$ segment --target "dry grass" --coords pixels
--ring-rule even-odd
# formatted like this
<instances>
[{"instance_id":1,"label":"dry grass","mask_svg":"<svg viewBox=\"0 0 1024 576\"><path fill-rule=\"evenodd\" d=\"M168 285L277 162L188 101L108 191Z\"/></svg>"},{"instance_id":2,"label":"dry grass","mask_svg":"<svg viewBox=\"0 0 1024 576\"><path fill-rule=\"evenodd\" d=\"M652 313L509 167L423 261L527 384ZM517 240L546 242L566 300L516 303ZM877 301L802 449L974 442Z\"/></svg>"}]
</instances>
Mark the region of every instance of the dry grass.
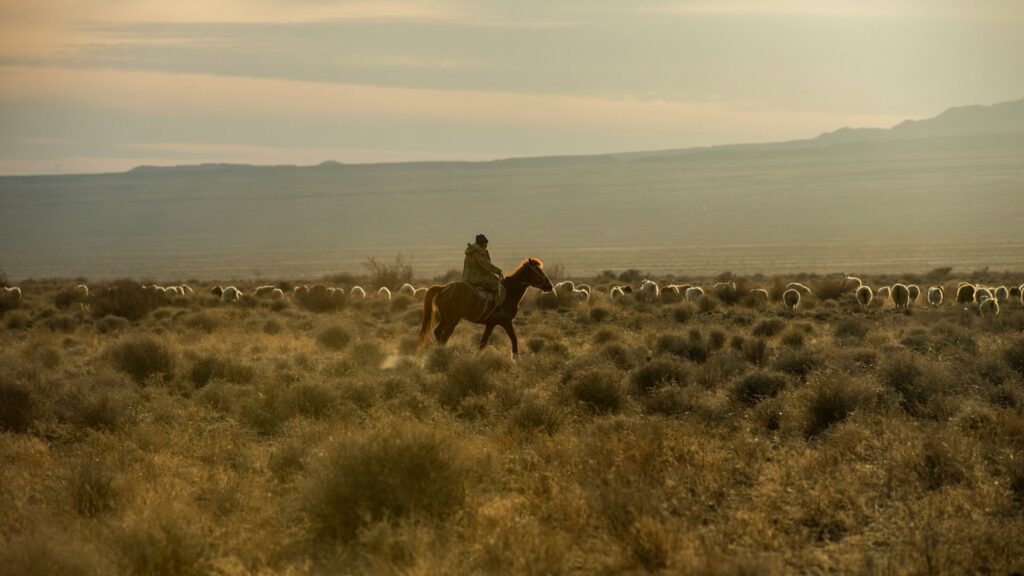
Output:
<instances>
[{"instance_id":1,"label":"dry grass","mask_svg":"<svg viewBox=\"0 0 1024 576\"><path fill-rule=\"evenodd\" d=\"M621 573L1015 573L1024 567L1024 405L1024 308L1009 303L995 320L951 304L935 311L919 305L906 314L875 306L863 310L830 279L802 277L816 292L791 313L775 300L755 309L731 292L711 293L699 302L609 302L608 287L624 281L611 274L588 280L595 292L589 304L528 297L517 323L523 356L513 363L507 338L498 331L483 354L474 349L481 328L462 324L449 347L414 353L420 302L408 299L330 306L250 301L228 306L206 295L157 301L122 285L83 305L65 302L68 282L26 282L23 304L0 315L0 572L22 574ZM763 285L777 296L785 279L730 277L742 290ZM864 278L874 286L892 279Z\"/></svg>"}]
</instances>

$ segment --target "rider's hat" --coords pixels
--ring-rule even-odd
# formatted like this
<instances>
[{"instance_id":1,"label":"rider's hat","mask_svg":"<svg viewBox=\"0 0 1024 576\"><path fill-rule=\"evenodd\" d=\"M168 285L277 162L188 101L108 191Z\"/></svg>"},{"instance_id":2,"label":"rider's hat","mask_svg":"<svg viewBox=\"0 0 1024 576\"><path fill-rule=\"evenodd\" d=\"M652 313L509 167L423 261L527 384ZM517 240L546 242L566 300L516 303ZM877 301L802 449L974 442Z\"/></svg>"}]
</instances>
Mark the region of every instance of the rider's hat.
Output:
<instances>
[{"instance_id":1,"label":"rider's hat","mask_svg":"<svg viewBox=\"0 0 1024 576\"><path fill-rule=\"evenodd\" d=\"M485 235L483 234L477 234L475 240L477 244L479 244L488 243L489 241Z\"/></svg>"}]
</instances>

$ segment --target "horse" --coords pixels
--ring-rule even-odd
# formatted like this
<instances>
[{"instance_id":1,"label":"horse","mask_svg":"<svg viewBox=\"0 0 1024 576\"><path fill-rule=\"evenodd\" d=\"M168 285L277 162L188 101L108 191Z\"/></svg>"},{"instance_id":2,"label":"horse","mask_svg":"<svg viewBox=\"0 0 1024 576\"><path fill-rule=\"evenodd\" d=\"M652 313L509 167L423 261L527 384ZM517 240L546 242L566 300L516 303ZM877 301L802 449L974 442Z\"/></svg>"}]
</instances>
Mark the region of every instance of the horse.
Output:
<instances>
[{"instance_id":1,"label":"horse","mask_svg":"<svg viewBox=\"0 0 1024 576\"><path fill-rule=\"evenodd\" d=\"M516 270L501 280L506 295L499 310L490 315L491 306L479 296L476 289L459 280L443 286L437 285L430 287L426 293L423 306L423 316L417 346L420 351L426 345L436 309L439 322L433 332L436 340L440 345L446 344L460 321L465 320L486 326L478 348L485 348L495 326L501 326L509 336L513 357L518 357L518 342L512 322L518 312L522 300L528 288L533 287L549 293L554 287L543 271L543 263L537 258L528 258L522 262Z\"/></svg>"}]
</instances>

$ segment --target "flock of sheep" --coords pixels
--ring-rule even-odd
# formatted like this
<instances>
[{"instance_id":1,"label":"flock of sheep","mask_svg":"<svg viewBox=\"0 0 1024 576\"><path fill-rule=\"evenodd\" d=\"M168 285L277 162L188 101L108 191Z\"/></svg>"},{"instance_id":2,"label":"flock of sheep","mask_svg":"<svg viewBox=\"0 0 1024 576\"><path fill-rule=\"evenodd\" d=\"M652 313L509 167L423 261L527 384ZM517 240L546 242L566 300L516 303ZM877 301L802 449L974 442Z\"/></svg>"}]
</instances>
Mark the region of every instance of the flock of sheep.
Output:
<instances>
[{"instance_id":1,"label":"flock of sheep","mask_svg":"<svg viewBox=\"0 0 1024 576\"><path fill-rule=\"evenodd\" d=\"M923 293L928 306L940 307L945 299L945 289L941 286L931 286L925 291L915 284L898 283L873 289L856 277L846 275L843 280L844 287L863 309L874 303L881 305L891 302L895 309L905 309L918 302ZM956 289L955 300L956 304L972 306L983 316L997 316L1000 312L1000 307L1011 301L1019 301L1024 305L1024 284L1012 287L1001 286L995 287L960 281ZM670 284L663 286L652 280L644 279L637 290L627 284L610 287L609 296L614 303L630 297L649 302L662 298L682 299L692 301L705 297L705 288L687 284ZM289 296L300 301L311 299L339 302L345 298L360 300L367 299L367 290L360 286L354 286L347 291L343 288L316 284L297 286L288 293L274 285L260 285L251 292L255 297L282 300ZM554 291L556 298L584 302L590 301L593 290L590 285L563 281L555 285ZM796 309L804 297L811 295L812 289L800 282L789 282L781 295L782 304L790 310ZM142 286L143 290L170 296L191 296L196 291L187 284L164 286L147 284ZM237 302L245 295L238 287L214 285L209 288L209 293L225 302ZM0 303L18 305L22 299L22 290L17 287L4 287L0 293ZM755 305L766 305L770 299L770 292L762 287L747 290L748 301ZM428 289L405 283L396 292L400 295L421 299ZM86 284L79 284L72 289L73 300L85 303L91 292ZM737 289L735 282L718 282L709 289L714 293L721 294L726 290L736 295ZM387 287L381 287L375 292L378 300L391 301L392 291Z\"/></svg>"}]
</instances>

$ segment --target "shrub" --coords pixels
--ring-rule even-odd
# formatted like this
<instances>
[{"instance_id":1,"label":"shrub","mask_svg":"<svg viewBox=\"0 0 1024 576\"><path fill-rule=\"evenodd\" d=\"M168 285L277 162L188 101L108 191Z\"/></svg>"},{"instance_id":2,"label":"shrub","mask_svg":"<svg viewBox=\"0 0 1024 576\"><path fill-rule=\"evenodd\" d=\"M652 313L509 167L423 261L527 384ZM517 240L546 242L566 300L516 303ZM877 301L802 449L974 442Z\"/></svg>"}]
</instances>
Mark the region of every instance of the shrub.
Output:
<instances>
[{"instance_id":1,"label":"shrub","mask_svg":"<svg viewBox=\"0 0 1024 576\"><path fill-rule=\"evenodd\" d=\"M782 373L767 371L758 371L747 375L738 381L732 390L732 398L746 405L753 405L763 399L773 397L786 387L787 383L786 377Z\"/></svg>"},{"instance_id":2,"label":"shrub","mask_svg":"<svg viewBox=\"0 0 1024 576\"><path fill-rule=\"evenodd\" d=\"M76 292L74 287L66 287L57 291L54 297L54 306L60 310L66 310L76 303L81 302L80 298Z\"/></svg>"},{"instance_id":3,"label":"shrub","mask_svg":"<svg viewBox=\"0 0 1024 576\"><path fill-rule=\"evenodd\" d=\"M771 337L783 330L785 327L785 323L783 320L776 318L764 319L756 325L752 331L752 336L767 337Z\"/></svg>"},{"instance_id":4,"label":"shrub","mask_svg":"<svg viewBox=\"0 0 1024 576\"><path fill-rule=\"evenodd\" d=\"M387 357L386 351L375 341L360 341L351 348L350 357L361 367L377 370Z\"/></svg>"},{"instance_id":5,"label":"shrub","mask_svg":"<svg viewBox=\"0 0 1024 576\"><path fill-rule=\"evenodd\" d=\"M718 301L716 298L709 296L705 296L700 298L698 302L698 308L701 313L709 313L715 311L718 307Z\"/></svg>"},{"instance_id":6,"label":"shrub","mask_svg":"<svg viewBox=\"0 0 1024 576\"><path fill-rule=\"evenodd\" d=\"M606 307L596 306L591 308L589 314L590 319L596 322L603 322L610 317L610 312Z\"/></svg>"},{"instance_id":7,"label":"shrub","mask_svg":"<svg viewBox=\"0 0 1024 576\"><path fill-rule=\"evenodd\" d=\"M192 522L174 517L168 512L158 512L135 520L123 527L117 538L127 573L136 575L159 576L197 576L210 573L212 567L210 563L211 550L209 540L197 530Z\"/></svg>"},{"instance_id":8,"label":"shrub","mask_svg":"<svg viewBox=\"0 0 1024 576\"><path fill-rule=\"evenodd\" d=\"M779 371L788 373L803 378L807 376L810 372L823 365L823 362L818 353L812 350L800 349L792 349L781 352L774 362L774 368Z\"/></svg>"},{"instance_id":9,"label":"shrub","mask_svg":"<svg viewBox=\"0 0 1024 576\"><path fill-rule=\"evenodd\" d=\"M221 323L220 318L209 312L201 312L188 316L183 323L188 327L208 334L215 332L219 327Z\"/></svg>"},{"instance_id":10,"label":"shrub","mask_svg":"<svg viewBox=\"0 0 1024 576\"><path fill-rule=\"evenodd\" d=\"M282 403L286 405L285 410L311 418L322 418L331 414L337 406L339 395L333 386L320 382L301 382L288 387L283 394Z\"/></svg>"},{"instance_id":11,"label":"shrub","mask_svg":"<svg viewBox=\"0 0 1024 576\"><path fill-rule=\"evenodd\" d=\"M621 382L621 372L609 367L593 367L576 374L571 384L570 390L574 399L584 404L595 413L603 414L614 413L621 410L625 402L625 391Z\"/></svg>"},{"instance_id":12,"label":"shrub","mask_svg":"<svg viewBox=\"0 0 1024 576\"><path fill-rule=\"evenodd\" d=\"M688 303L684 303L672 309L672 316L675 321L681 323L686 323L692 318L695 312L692 304Z\"/></svg>"},{"instance_id":13,"label":"shrub","mask_svg":"<svg viewBox=\"0 0 1024 576\"><path fill-rule=\"evenodd\" d=\"M32 323L31 318L27 313L20 311L14 311L5 315L4 322L6 328L12 330L19 330L29 328Z\"/></svg>"},{"instance_id":14,"label":"shrub","mask_svg":"<svg viewBox=\"0 0 1024 576\"><path fill-rule=\"evenodd\" d=\"M304 509L319 537L350 541L363 525L380 521L398 522L408 518L444 520L461 508L465 499L467 469L454 439L431 428L401 425L390 427L385 432L377 431L343 439L330 448L319 469L305 488L302 501Z\"/></svg>"},{"instance_id":15,"label":"shrub","mask_svg":"<svg viewBox=\"0 0 1024 576\"><path fill-rule=\"evenodd\" d=\"M547 434L554 434L561 425L562 418L560 412L549 402L535 395L529 395L524 400L511 414L510 423L517 430L528 433L536 431L541 431Z\"/></svg>"},{"instance_id":16,"label":"shrub","mask_svg":"<svg viewBox=\"0 0 1024 576\"><path fill-rule=\"evenodd\" d=\"M1004 349L1003 356L1007 365L1019 374L1024 376L1024 338L1016 338L1011 345Z\"/></svg>"},{"instance_id":17,"label":"shrub","mask_svg":"<svg viewBox=\"0 0 1024 576\"><path fill-rule=\"evenodd\" d=\"M917 352L926 352L930 349L931 345L930 339L928 333L923 329L917 328L910 331L901 339L901 344L906 347Z\"/></svg>"},{"instance_id":18,"label":"shrub","mask_svg":"<svg viewBox=\"0 0 1024 576\"><path fill-rule=\"evenodd\" d=\"M686 412L692 409L693 405L691 400L691 396L686 390L672 386L665 386L654 390L643 398L643 404L645 412L649 414L659 414L667 416L675 416Z\"/></svg>"},{"instance_id":19,"label":"shrub","mask_svg":"<svg viewBox=\"0 0 1024 576\"><path fill-rule=\"evenodd\" d=\"M631 380L635 390L641 393L646 393L663 386L668 385L684 386L688 381L689 372L686 365L678 361L666 358L656 358L643 365L632 374Z\"/></svg>"},{"instance_id":20,"label":"shrub","mask_svg":"<svg viewBox=\"0 0 1024 576\"><path fill-rule=\"evenodd\" d=\"M263 327L263 333L270 335L276 335L281 333L284 328L281 323L273 319L268 319L265 323Z\"/></svg>"},{"instance_id":21,"label":"shrub","mask_svg":"<svg viewBox=\"0 0 1024 576\"><path fill-rule=\"evenodd\" d=\"M827 278L818 282L815 286L814 293L817 298L823 301L838 300L851 292L846 288L845 279L833 278Z\"/></svg>"},{"instance_id":22,"label":"shrub","mask_svg":"<svg viewBox=\"0 0 1024 576\"><path fill-rule=\"evenodd\" d=\"M718 329L710 330L708 341L709 346L713 350L721 350L724 346L728 336L724 331Z\"/></svg>"},{"instance_id":23,"label":"shrub","mask_svg":"<svg viewBox=\"0 0 1024 576\"><path fill-rule=\"evenodd\" d=\"M398 254L392 264L387 264L373 257L369 257L363 265L369 275L371 285L378 286L399 286L405 283L410 283L414 275L412 266L406 263L401 254Z\"/></svg>"},{"instance_id":24,"label":"shrub","mask_svg":"<svg viewBox=\"0 0 1024 576\"><path fill-rule=\"evenodd\" d=\"M696 362L705 362L710 352L709 345L704 339L702 333L695 328L686 337L678 334L663 334L658 337L655 344L655 348L659 352L669 353Z\"/></svg>"},{"instance_id":25,"label":"shrub","mask_svg":"<svg viewBox=\"0 0 1024 576\"><path fill-rule=\"evenodd\" d=\"M948 322L944 322L935 325L932 329L933 334L941 345L947 347L951 347L967 353L975 353L980 349L971 331L966 328Z\"/></svg>"},{"instance_id":26,"label":"shrub","mask_svg":"<svg viewBox=\"0 0 1024 576\"><path fill-rule=\"evenodd\" d=\"M439 400L444 406L455 407L471 396L485 395L491 392L494 386L493 375L501 366L489 361L486 356L481 355L476 357L458 358L453 361L447 371L447 376L443 381L440 389Z\"/></svg>"},{"instance_id":27,"label":"shrub","mask_svg":"<svg viewBox=\"0 0 1024 576\"><path fill-rule=\"evenodd\" d=\"M130 323L127 319L117 316L108 316L103 317L96 323L96 327L99 332L103 334L107 334L120 331L127 329Z\"/></svg>"},{"instance_id":28,"label":"shrub","mask_svg":"<svg viewBox=\"0 0 1024 576\"><path fill-rule=\"evenodd\" d=\"M456 349L450 346L436 346L431 348L427 355L425 364L428 370L436 373L447 372L457 357L457 353Z\"/></svg>"},{"instance_id":29,"label":"shrub","mask_svg":"<svg viewBox=\"0 0 1024 576\"><path fill-rule=\"evenodd\" d=\"M924 413L930 400L941 392L944 383L936 378L937 374L931 370L926 370L923 363L917 360L912 353L904 351L889 356L880 367L879 374L883 383L898 394L900 405L909 413L919 415Z\"/></svg>"},{"instance_id":30,"label":"shrub","mask_svg":"<svg viewBox=\"0 0 1024 576\"><path fill-rule=\"evenodd\" d=\"M348 330L340 326L333 326L325 329L317 335L317 343L326 348L335 351L339 351L345 348L352 341L352 335Z\"/></svg>"},{"instance_id":31,"label":"shrub","mask_svg":"<svg viewBox=\"0 0 1024 576\"><path fill-rule=\"evenodd\" d=\"M35 403L28 387L8 380L0 380L0 431L11 432L25 432L34 420L35 412Z\"/></svg>"},{"instance_id":32,"label":"shrub","mask_svg":"<svg viewBox=\"0 0 1024 576\"><path fill-rule=\"evenodd\" d=\"M154 376L168 377L172 374L175 363L175 356L167 345L150 336L133 336L125 339L109 348L109 355L115 368L131 376L137 383L141 383Z\"/></svg>"},{"instance_id":33,"label":"shrub","mask_svg":"<svg viewBox=\"0 0 1024 576\"><path fill-rule=\"evenodd\" d=\"M72 497L77 512L84 517L95 517L114 508L117 496L117 492L114 483L114 477L110 470L110 463L101 461L97 458L86 457L80 461L73 472L70 482Z\"/></svg>"},{"instance_id":34,"label":"shrub","mask_svg":"<svg viewBox=\"0 0 1024 576\"><path fill-rule=\"evenodd\" d=\"M128 280L120 280L103 289L96 289L91 295L90 309L97 318L108 316L118 316L133 321L140 319L162 304L163 296L155 292L145 290L136 282Z\"/></svg>"},{"instance_id":35,"label":"shrub","mask_svg":"<svg viewBox=\"0 0 1024 576\"><path fill-rule=\"evenodd\" d=\"M193 365L188 375L189 381L197 388L205 386L213 379L218 379L233 383L246 384L252 381L255 375L255 370L249 366L224 357L208 354L199 358Z\"/></svg>"},{"instance_id":36,"label":"shrub","mask_svg":"<svg viewBox=\"0 0 1024 576\"><path fill-rule=\"evenodd\" d=\"M863 403L865 395L864 390L844 377L833 376L814 389L809 398L805 412L804 432L807 437L817 436L846 418Z\"/></svg>"},{"instance_id":37,"label":"shrub","mask_svg":"<svg viewBox=\"0 0 1024 576\"><path fill-rule=\"evenodd\" d=\"M802 348L805 343L805 332L792 326L782 332L780 339L780 342L785 346L792 348Z\"/></svg>"},{"instance_id":38,"label":"shrub","mask_svg":"<svg viewBox=\"0 0 1024 576\"><path fill-rule=\"evenodd\" d=\"M601 347L598 352L599 356L604 359L609 361L621 370L628 370L634 367L637 361L637 354L623 345L618 343L609 343Z\"/></svg>"},{"instance_id":39,"label":"shrub","mask_svg":"<svg viewBox=\"0 0 1024 576\"><path fill-rule=\"evenodd\" d=\"M762 366L767 362L769 353L769 347L766 339L762 337L745 340L741 345L741 352L744 358L749 362L757 366Z\"/></svg>"}]
</instances>

